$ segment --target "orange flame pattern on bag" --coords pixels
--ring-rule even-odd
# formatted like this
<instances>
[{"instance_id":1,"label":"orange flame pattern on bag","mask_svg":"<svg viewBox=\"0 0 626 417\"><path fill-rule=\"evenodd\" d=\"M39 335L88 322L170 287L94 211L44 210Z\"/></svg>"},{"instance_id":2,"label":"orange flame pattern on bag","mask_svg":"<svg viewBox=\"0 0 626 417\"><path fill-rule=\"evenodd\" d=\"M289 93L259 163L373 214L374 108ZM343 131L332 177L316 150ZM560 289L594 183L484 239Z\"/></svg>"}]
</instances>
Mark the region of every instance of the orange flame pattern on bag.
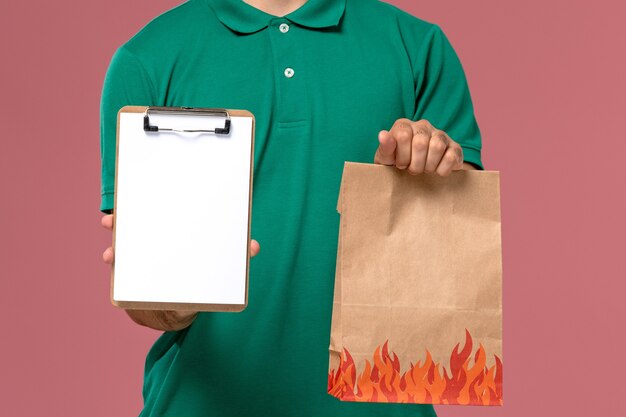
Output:
<instances>
[{"instance_id":1,"label":"orange flame pattern on bag","mask_svg":"<svg viewBox=\"0 0 626 417\"><path fill-rule=\"evenodd\" d=\"M445 368L432 360L431 355L427 349L423 365L420 360L401 375L399 359L394 352L388 353L388 340L383 344L382 349L377 347L373 356L373 365L366 359L364 371L357 376L355 363L347 349L343 348L338 369L331 369L328 378L328 393L344 401L449 404L476 405L502 405L502 360L495 354L495 365L486 368L486 353L481 343L475 354L473 364L470 365L473 342L469 332L466 328L466 340L463 349L459 352L460 343L453 349L450 359L450 376Z\"/></svg>"}]
</instances>

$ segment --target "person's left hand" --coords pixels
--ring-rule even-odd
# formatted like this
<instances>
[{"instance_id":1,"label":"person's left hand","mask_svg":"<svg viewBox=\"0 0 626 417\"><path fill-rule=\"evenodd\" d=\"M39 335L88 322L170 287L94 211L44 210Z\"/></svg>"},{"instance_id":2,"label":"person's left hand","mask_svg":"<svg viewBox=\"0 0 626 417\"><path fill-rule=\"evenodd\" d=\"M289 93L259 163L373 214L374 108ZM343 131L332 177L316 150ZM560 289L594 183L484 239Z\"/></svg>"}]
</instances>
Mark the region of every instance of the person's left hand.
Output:
<instances>
[{"instance_id":1,"label":"person's left hand","mask_svg":"<svg viewBox=\"0 0 626 417\"><path fill-rule=\"evenodd\" d=\"M415 175L422 173L436 173L445 177L455 170L460 170L464 168L463 159L463 152L461 146L450 138L445 132L437 129L426 120L413 121L405 118L396 120L390 131L384 130L380 131L378 136L379 146L375 154L374 164L395 165L398 169L407 170L410 174Z\"/></svg>"}]
</instances>

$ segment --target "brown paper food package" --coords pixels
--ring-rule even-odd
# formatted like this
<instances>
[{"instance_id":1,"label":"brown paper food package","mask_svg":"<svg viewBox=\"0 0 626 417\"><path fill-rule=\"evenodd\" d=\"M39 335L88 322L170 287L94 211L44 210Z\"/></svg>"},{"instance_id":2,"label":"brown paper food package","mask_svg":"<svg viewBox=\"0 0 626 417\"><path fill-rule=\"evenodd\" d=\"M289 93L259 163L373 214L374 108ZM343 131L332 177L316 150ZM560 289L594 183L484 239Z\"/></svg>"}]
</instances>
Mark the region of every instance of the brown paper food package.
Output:
<instances>
[{"instance_id":1,"label":"brown paper food package","mask_svg":"<svg viewBox=\"0 0 626 417\"><path fill-rule=\"evenodd\" d=\"M434 174L411 175L394 167L347 162L344 167L338 206L341 215L330 344L328 393L344 401L484 405L502 405L502 276L499 172L493 171L455 171L445 178Z\"/></svg>"}]
</instances>

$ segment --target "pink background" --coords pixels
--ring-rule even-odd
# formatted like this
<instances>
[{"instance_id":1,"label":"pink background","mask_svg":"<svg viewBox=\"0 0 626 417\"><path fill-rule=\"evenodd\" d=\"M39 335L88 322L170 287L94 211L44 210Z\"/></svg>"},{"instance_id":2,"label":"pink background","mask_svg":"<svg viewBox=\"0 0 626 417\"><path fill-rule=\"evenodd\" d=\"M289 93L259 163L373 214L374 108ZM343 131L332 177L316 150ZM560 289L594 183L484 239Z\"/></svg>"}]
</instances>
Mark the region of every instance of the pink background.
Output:
<instances>
[{"instance_id":1,"label":"pink background","mask_svg":"<svg viewBox=\"0 0 626 417\"><path fill-rule=\"evenodd\" d=\"M623 0L571 1L394 1L405 10L441 25L460 56L466 70L484 140L484 162L487 168L501 170L504 256L505 350L505 405L501 408L437 407L441 416L626 415L623 325L626 318L624 295L625 258L622 248L626 210L624 162L626 147L625 123L626 63L626 4ZM1 325L0 414L10 416L136 416L141 408L141 385L145 354L159 333L136 325L109 303L109 267L101 262L101 254L112 238L99 224L99 99L103 77L113 50L156 15L179 3L173 0L48 1L0 2L1 57L0 244ZM72 133L64 133L65 125L73 125Z\"/></svg>"}]
</instances>

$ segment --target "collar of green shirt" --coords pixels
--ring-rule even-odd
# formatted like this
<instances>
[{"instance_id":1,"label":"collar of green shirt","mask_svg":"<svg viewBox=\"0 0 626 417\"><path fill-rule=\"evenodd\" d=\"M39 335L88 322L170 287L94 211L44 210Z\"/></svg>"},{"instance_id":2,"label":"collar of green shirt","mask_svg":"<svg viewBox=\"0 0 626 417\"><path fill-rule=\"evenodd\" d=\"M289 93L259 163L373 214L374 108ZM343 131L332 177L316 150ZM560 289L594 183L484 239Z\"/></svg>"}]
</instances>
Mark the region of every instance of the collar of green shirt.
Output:
<instances>
[{"instance_id":1,"label":"collar of green shirt","mask_svg":"<svg viewBox=\"0 0 626 417\"><path fill-rule=\"evenodd\" d=\"M248 4L241 0L206 0L208 4L214 11L221 22L234 31L242 33L251 33L256 32L267 27L271 19L277 17L264 12ZM346 0L308 0L305 4L296 10L283 17L299 25L311 28L322 28L336 26L340 21L345 9L345 4Z\"/></svg>"}]
</instances>

